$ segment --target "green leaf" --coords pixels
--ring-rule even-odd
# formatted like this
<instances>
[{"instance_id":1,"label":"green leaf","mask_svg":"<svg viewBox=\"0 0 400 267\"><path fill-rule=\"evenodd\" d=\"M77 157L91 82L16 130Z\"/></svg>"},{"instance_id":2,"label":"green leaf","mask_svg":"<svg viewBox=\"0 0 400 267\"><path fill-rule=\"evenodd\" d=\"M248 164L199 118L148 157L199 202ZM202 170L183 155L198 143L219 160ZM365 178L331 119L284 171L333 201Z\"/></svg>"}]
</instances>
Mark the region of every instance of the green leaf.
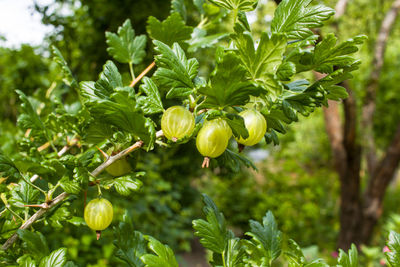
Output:
<instances>
[{"instance_id":1,"label":"green leaf","mask_svg":"<svg viewBox=\"0 0 400 267\"><path fill-rule=\"evenodd\" d=\"M33 108L32 104L28 98L22 91L18 90L16 90L17 94L18 94L20 99L22 102L21 106L22 112L19 116L18 119L18 124L23 130L32 129L32 131L36 131L44 133L47 139L50 139L49 134L42 121L35 110Z\"/></svg>"},{"instance_id":2,"label":"green leaf","mask_svg":"<svg viewBox=\"0 0 400 267\"><path fill-rule=\"evenodd\" d=\"M227 8L225 9L231 10L250 11L254 10L257 6L258 2L258 0L208 0L212 3L220 7Z\"/></svg>"},{"instance_id":3,"label":"green leaf","mask_svg":"<svg viewBox=\"0 0 400 267\"><path fill-rule=\"evenodd\" d=\"M280 65L280 66L277 71L277 78L282 81L290 81L290 78L294 75L296 74L296 66L293 62L287 61Z\"/></svg>"},{"instance_id":4,"label":"green leaf","mask_svg":"<svg viewBox=\"0 0 400 267\"><path fill-rule=\"evenodd\" d=\"M390 252L386 252L385 254L386 258L392 267L395 267L400 266L400 234L397 233L393 231L391 231L389 235L389 239L388 240L387 245L390 250Z\"/></svg>"},{"instance_id":5,"label":"green leaf","mask_svg":"<svg viewBox=\"0 0 400 267\"><path fill-rule=\"evenodd\" d=\"M263 32L258 46L256 51L254 45L254 41L250 32L244 32L242 33L238 33L234 36L238 50L238 53L243 63L247 70L252 81L260 83L266 83L268 84L274 74L275 75L282 62L283 56L286 49L286 37L282 34L272 34L270 38L267 32Z\"/></svg>"},{"instance_id":6,"label":"green leaf","mask_svg":"<svg viewBox=\"0 0 400 267\"><path fill-rule=\"evenodd\" d=\"M147 31L149 35L153 40L157 40L166 44L170 46L175 42L180 43L191 38L191 34L193 30L193 28L185 25L184 21L180 14L175 12L170 15L167 19L162 22L152 16L149 17L147 23Z\"/></svg>"},{"instance_id":7,"label":"green leaf","mask_svg":"<svg viewBox=\"0 0 400 267\"><path fill-rule=\"evenodd\" d=\"M303 267L306 263L306 259L300 247L294 240L290 239L288 242L288 248L286 252L285 253L286 258L287 256L288 262L290 267Z\"/></svg>"},{"instance_id":8,"label":"green leaf","mask_svg":"<svg viewBox=\"0 0 400 267\"><path fill-rule=\"evenodd\" d=\"M215 46L220 40L230 35L227 33L218 33L210 35L207 35L207 31L204 29L199 28L195 28L192 35L192 39L188 42L189 45L188 52L192 53L196 52L199 48L206 48Z\"/></svg>"},{"instance_id":9,"label":"green leaf","mask_svg":"<svg viewBox=\"0 0 400 267\"><path fill-rule=\"evenodd\" d=\"M134 98L131 97L128 92L121 90L111 95L109 100L99 100L95 102L88 103L90 112L91 114L96 120L111 124L117 127L121 130L131 133L143 140L150 149L154 145L155 135L154 123L149 119L144 117L141 109L137 104Z\"/></svg>"},{"instance_id":10,"label":"green leaf","mask_svg":"<svg viewBox=\"0 0 400 267\"><path fill-rule=\"evenodd\" d=\"M339 101L342 99L346 99L349 96L347 92L346 88L345 88L341 86L333 85L325 89L328 91L327 98L332 100Z\"/></svg>"},{"instance_id":11,"label":"green leaf","mask_svg":"<svg viewBox=\"0 0 400 267\"><path fill-rule=\"evenodd\" d=\"M79 194L81 190L81 186L77 181L73 180L69 180L67 176L64 176L59 182L61 187L62 187L65 192L72 194Z\"/></svg>"},{"instance_id":12,"label":"green leaf","mask_svg":"<svg viewBox=\"0 0 400 267\"><path fill-rule=\"evenodd\" d=\"M20 175L19 171L12 160L5 155L0 151L0 174L4 177L11 177L15 179L20 177Z\"/></svg>"},{"instance_id":13,"label":"green leaf","mask_svg":"<svg viewBox=\"0 0 400 267\"><path fill-rule=\"evenodd\" d=\"M116 60L121 63L137 64L141 63L146 54L145 50L146 42L146 35L135 36L135 32L132 27L131 22L128 18L118 29L118 34L106 32L106 41L108 45L107 51Z\"/></svg>"},{"instance_id":14,"label":"green leaf","mask_svg":"<svg viewBox=\"0 0 400 267\"><path fill-rule=\"evenodd\" d=\"M242 65L239 58L233 53L226 53L221 62L219 62L209 83L207 86L198 90L198 92L208 97L200 107L209 108L224 108L228 106L242 105L248 102L251 95L256 96L260 95L262 89L257 87L250 82L246 81L246 70Z\"/></svg>"},{"instance_id":15,"label":"green leaf","mask_svg":"<svg viewBox=\"0 0 400 267\"><path fill-rule=\"evenodd\" d=\"M292 107L289 101L284 100L283 99L282 104L283 111L286 116L287 117L293 121L297 121L298 119L296 114L296 110Z\"/></svg>"},{"instance_id":16,"label":"green leaf","mask_svg":"<svg viewBox=\"0 0 400 267\"><path fill-rule=\"evenodd\" d=\"M156 40L152 42L155 44L155 49L158 54L155 58L158 68L154 75L154 79L164 86L170 88L172 88L166 98L172 98L170 92L175 89L174 97L185 97L191 93L195 86L192 80L197 76L199 64L195 57L188 60L182 48L176 43L173 45L172 50L168 45ZM179 93L175 92L179 89Z\"/></svg>"},{"instance_id":17,"label":"green leaf","mask_svg":"<svg viewBox=\"0 0 400 267\"><path fill-rule=\"evenodd\" d=\"M23 242L23 246L36 260L40 260L43 257L49 254L49 249L46 241L45 238L42 233L38 232L32 232L28 230L18 229L17 233L19 237L24 243Z\"/></svg>"},{"instance_id":18,"label":"green leaf","mask_svg":"<svg viewBox=\"0 0 400 267\"><path fill-rule=\"evenodd\" d=\"M263 219L263 224L252 220L250 220L250 224L251 232L247 232L246 235L252 237L251 242L255 245L257 249L264 259L262 260L271 264L281 253L281 233L278 229L273 214L269 211Z\"/></svg>"},{"instance_id":19,"label":"green leaf","mask_svg":"<svg viewBox=\"0 0 400 267\"><path fill-rule=\"evenodd\" d=\"M90 123L86 129L85 127L84 134L85 134L83 138L82 138L85 142L93 144L97 144L102 142L105 140L111 138L114 133L110 124L101 122L102 121L95 121L91 123Z\"/></svg>"},{"instance_id":20,"label":"green leaf","mask_svg":"<svg viewBox=\"0 0 400 267\"><path fill-rule=\"evenodd\" d=\"M246 130L244 119L239 115L230 113L225 115L225 120L228 124L232 130L233 135L238 138L241 137L245 139L249 137L249 134L247 128Z\"/></svg>"},{"instance_id":21,"label":"green leaf","mask_svg":"<svg viewBox=\"0 0 400 267\"><path fill-rule=\"evenodd\" d=\"M349 250L347 255L343 250L339 249L338 266L339 267L358 267L358 252L357 247L353 244L352 244L350 249Z\"/></svg>"},{"instance_id":22,"label":"green leaf","mask_svg":"<svg viewBox=\"0 0 400 267\"><path fill-rule=\"evenodd\" d=\"M53 61L57 63L57 65L61 68L64 78L63 77L63 82L67 85L73 88L77 88L79 87L77 82L73 76L72 72L68 66L67 62L66 62L61 53L53 44L51 47L51 51L53 59Z\"/></svg>"},{"instance_id":23,"label":"green leaf","mask_svg":"<svg viewBox=\"0 0 400 267\"><path fill-rule=\"evenodd\" d=\"M184 1L185 0L172 0L171 3L171 14L176 13L174 12L179 13L184 21L185 23L187 20L187 12L186 7Z\"/></svg>"},{"instance_id":24,"label":"green leaf","mask_svg":"<svg viewBox=\"0 0 400 267\"><path fill-rule=\"evenodd\" d=\"M209 249L214 252L222 254L224 251L228 240L234 237L233 232L226 230L226 224L225 219L223 215L218 209L215 204L207 195L203 194L203 199L205 206L203 210L207 220L199 219L193 221L193 227L195 230L195 235L200 238L200 242L205 248Z\"/></svg>"},{"instance_id":25,"label":"green leaf","mask_svg":"<svg viewBox=\"0 0 400 267\"><path fill-rule=\"evenodd\" d=\"M265 115L265 118L267 122L267 131L269 131L272 129L284 134L286 131L283 121L287 118L283 111L283 108L282 110L278 109L273 109L275 110L271 110L269 114Z\"/></svg>"},{"instance_id":26,"label":"green leaf","mask_svg":"<svg viewBox=\"0 0 400 267\"><path fill-rule=\"evenodd\" d=\"M142 256L141 255L141 260L144 262L146 267L161 267L159 266L168 267L178 267L178 263L177 262L174 254L170 247L168 245L164 245L160 242L152 237L149 237L149 242L148 246L150 250L154 252L157 255L150 254L146 254Z\"/></svg>"},{"instance_id":27,"label":"green leaf","mask_svg":"<svg viewBox=\"0 0 400 267\"><path fill-rule=\"evenodd\" d=\"M67 260L66 255L67 249L65 248L61 248L59 249L54 251L48 256L42 259L39 266L42 267L63 267L65 264Z\"/></svg>"},{"instance_id":28,"label":"green leaf","mask_svg":"<svg viewBox=\"0 0 400 267\"><path fill-rule=\"evenodd\" d=\"M274 146L279 145L279 139L277 135L273 129L270 129L269 133L268 130L265 135L265 139L267 144L269 144L273 142Z\"/></svg>"},{"instance_id":29,"label":"green leaf","mask_svg":"<svg viewBox=\"0 0 400 267\"><path fill-rule=\"evenodd\" d=\"M229 149L226 149L225 151L218 159L220 165L225 167L229 169L233 172L235 173L240 171L240 167L244 164L247 168L251 168L255 170L258 170L256 166L254 165L252 161L251 161L241 154L235 152Z\"/></svg>"},{"instance_id":30,"label":"green leaf","mask_svg":"<svg viewBox=\"0 0 400 267\"><path fill-rule=\"evenodd\" d=\"M164 111L163 106L161 99L160 93L156 85L150 78L146 77L143 78L143 83L140 88L143 92L145 92L147 96L139 96L137 99L138 103L141 107L146 115L149 115L159 113Z\"/></svg>"},{"instance_id":31,"label":"green leaf","mask_svg":"<svg viewBox=\"0 0 400 267\"><path fill-rule=\"evenodd\" d=\"M143 236L140 232L134 230L132 223L125 222L121 222L118 227L119 228L114 228L115 237L114 244L117 247L116 256L127 263L129 266L136 267L140 267L145 266L140 259L142 255L146 254L146 243Z\"/></svg>"},{"instance_id":32,"label":"green leaf","mask_svg":"<svg viewBox=\"0 0 400 267\"><path fill-rule=\"evenodd\" d=\"M110 95L113 93L115 88L123 86L122 78L115 64L111 61L107 61L103 68L103 72L101 73L98 81L94 83L92 82L82 82L80 85L81 90L81 94L85 97L90 101L93 101L101 99L109 99Z\"/></svg>"},{"instance_id":33,"label":"green leaf","mask_svg":"<svg viewBox=\"0 0 400 267\"><path fill-rule=\"evenodd\" d=\"M139 180L134 178L130 175L126 176L122 176L112 180L111 183L105 183L105 185L112 186L114 186L117 192L122 195L128 196L131 192L132 191L137 191L141 188L142 184L143 183Z\"/></svg>"},{"instance_id":34,"label":"green leaf","mask_svg":"<svg viewBox=\"0 0 400 267\"><path fill-rule=\"evenodd\" d=\"M63 267L80 267L74 263L75 262L69 261L67 262L66 263Z\"/></svg>"},{"instance_id":35,"label":"green leaf","mask_svg":"<svg viewBox=\"0 0 400 267\"><path fill-rule=\"evenodd\" d=\"M314 33L309 28L316 28L322 26L322 22L330 18L335 12L333 9L320 5L314 6L310 6L312 0L299 0L295 1L291 0L283 0L279 5L275 12L271 25L272 32L282 33L286 33L289 39L304 39Z\"/></svg>"},{"instance_id":36,"label":"green leaf","mask_svg":"<svg viewBox=\"0 0 400 267\"><path fill-rule=\"evenodd\" d=\"M13 188L11 192L11 197L9 200L14 206L21 207L24 205L31 204L35 203L40 192L36 189L27 183L23 180L20 180L19 185Z\"/></svg>"},{"instance_id":37,"label":"green leaf","mask_svg":"<svg viewBox=\"0 0 400 267\"><path fill-rule=\"evenodd\" d=\"M357 60L350 55L358 51L358 46L362 44L365 40L367 36L357 36L353 38L339 44L337 43L337 39L334 34L328 34L322 41L317 44L313 52L306 51L301 54L297 60L297 72L301 72L311 70L315 70L322 73L332 73L335 69L345 67L354 64Z\"/></svg>"},{"instance_id":38,"label":"green leaf","mask_svg":"<svg viewBox=\"0 0 400 267\"><path fill-rule=\"evenodd\" d=\"M240 267L245 266L243 262L243 259L246 254L246 253L240 242L240 238L234 238L229 240L226 248L224 252L225 266L228 267Z\"/></svg>"},{"instance_id":39,"label":"green leaf","mask_svg":"<svg viewBox=\"0 0 400 267\"><path fill-rule=\"evenodd\" d=\"M23 255L25 256L20 257L17 261L19 267L36 267L36 264L34 260L30 257L24 257L27 255Z\"/></svg>"},{"instance_id":40,"label":"green leaf","mask_svg":"<svg viewBox=\"0 0 400 267\"><path fill-rule=\"evenodd\" d=\"M57 209L53 209L51 213L47 215L49 217L47 217L50 222L51 226L55 228L62 228L63 226L62 222L65 222L71 218L71 214L69 210L69 204L66 203L61 206L56 208Z\"/></svg>"}]
</instances>

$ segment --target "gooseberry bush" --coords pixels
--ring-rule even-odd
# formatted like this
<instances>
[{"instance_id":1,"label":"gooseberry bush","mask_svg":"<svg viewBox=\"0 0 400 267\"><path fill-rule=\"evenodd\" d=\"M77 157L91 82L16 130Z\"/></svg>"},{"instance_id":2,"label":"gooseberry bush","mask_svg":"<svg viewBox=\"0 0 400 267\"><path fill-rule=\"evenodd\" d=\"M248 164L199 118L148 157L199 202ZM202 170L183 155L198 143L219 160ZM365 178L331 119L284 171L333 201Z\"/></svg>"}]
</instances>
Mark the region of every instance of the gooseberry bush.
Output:
<instances>
[{"instance_id":1,"label":"gooseberry bush","mask_svg":"<svg viewBox=\"0 0 400 267\"><path fill-rule=\"evenodd\" d=\"M52 55L62 72L65 91L55 94L50 87L46 94L51 101L44 103L17 90L22 105L17 125L26 133L19 140L20 155L6 155L0 151L0 184L2 205L0 221L0 238L3 242L0 263L24 266L77 266L68 260L66 247L50 252L45 236L33 228L38 224L57 226L68 223L93 229L101 238L101 231L114 231L115 255L129 266L179 266L171 249L151 236L135 231L128 215L120 223L113 221L113 205L101 193L107 190L114 190L125 197L140 189L146 174L136 168L138 150L150 153L159 147L177 146L195 139L198 152L204 157L204 161L193 163L203 167L223 166L236 171L239 165L255 167L241 152L244 146L254 146L264 138L266 143L278 145L278 133L285 134L288 124L297 121L300 115L307 116L317 108L328 104L328 99L338 101L348 96L346 90L337 84L352 77L351 72L357 69L360 63L352 56L363 42L365 36L358 36L340 43L333 34L327 34L321 41L313 29L319 27L335 13L331 8L311 4L312 0L283 0L277 8L269 28L257 36L253 34L245 13L256 9L258 0L192 0L200 19L197 25L186 25L187 11L183 0L172 0L170 16L163 21L149 16L146 35L136 35L129 19L115 33L106 32L107 50L114 61L107 61L97 81L77 81L57 47L52 47ZM246 239L239 239L228 229L223 215L208 196L204 196L204 212L207 220L193 220L193 227L203 246L212 253L211 266L271 266L273 261L286 262L290 266L328 266L321 260L307 262L295 241L283 239L271 212L267 213L262 222L250 221L250 231L246 233ZM388 261L394 266L399 266L399 235L392 233L389 239ZM357 251L354 246L347 254L341 250L338 260L338 266L357 266ZM212 59L213 70L209 74L201 68L204 58L195 58L203 50L213 51L216 55ZM84 207L84 220L72 216L67 204L73 201L80 201ZM136 71L146 57L155 57L153 62L136 76ZM80 100L66 103L64 95L74 91ZM121 74L115 62L129 66L129 73ZM92 200L86 203L88 187L96 187L97 194L87 196ZM316 81L312 80L312 71L325 74L324 78ZM107 228L112 223L113 230Z\"/></svg>"}]
</instances>

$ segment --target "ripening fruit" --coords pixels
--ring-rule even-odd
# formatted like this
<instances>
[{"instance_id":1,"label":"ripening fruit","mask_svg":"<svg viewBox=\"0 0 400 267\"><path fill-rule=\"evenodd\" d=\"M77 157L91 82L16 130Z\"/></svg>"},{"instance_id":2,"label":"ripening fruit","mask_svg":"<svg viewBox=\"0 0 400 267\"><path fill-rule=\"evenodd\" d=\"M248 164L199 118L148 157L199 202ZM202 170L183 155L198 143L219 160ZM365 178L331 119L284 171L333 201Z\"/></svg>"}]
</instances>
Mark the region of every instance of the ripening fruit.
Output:
<instances>
[{"instance_id":1,"label":"ripening fruit","mask_svg":"<svg viewBox=\"0 0 400 267\"><path fill-rule=\"evenodd\" d=\"M132 170L131 166L126 159L127 158L123 158L116 161L108 167L106 169L107 173L108 173L113 176L120 176L124 175L128 173Z\"/></svg>"},{"instance_id":2,"label":"ripening fruit","mask_svg":"<svg viewBox=\"0 0 400 267\"><path fill-rule=\"evenodd\" d=\"M229 140L232 135L232 131L226 121L220 118L210 121L205 121L197 136L196 141L196 145L199 152L205 157L214 158L220 156L224 152L228 145Z\"/></svg>"},{"instance_id":3,"label":"ripening fruit","mask_svg":"<svg viewBox=\"0 0 400 267\"><path fill-rule=\"evenodd\" d=\"M174 106L167 109L164 113L161 120L161 128L164 134L169 140L176 141L186 136L191 135L194 129L195 125L195 120L193 114L188 110L181 106Z\"/></svg>"},{"instance_id":4,"label":"ripening fruit","mask_svg":"<svg viewBox=\"0 0 400 267\"><path fill-rule=\"evenodd\" d=\"M113 217L113 208L111 203L107 200L103 198L98 198L90 201L86 206L84 212L84 217L85 221L90 228L97 231L97 232L105 229L111 224Z\"/></svg>"},{"instance_id":5,"label":"ripening fruit","mask_svg":"<svg viewBox=\"0 0 400 267\"><path fill-rule=\"evenodd\" d=\"M264 135L267 129L267 124L265 119L263 115L259 112L253 109L248 109L239 113L240 116L242 116L245 122L245 126L249 133L249 137L245 139L242 138L236 139L238 143L248 146L251 146L256 144L260 142Z\"/></svg>"}]
</instances>

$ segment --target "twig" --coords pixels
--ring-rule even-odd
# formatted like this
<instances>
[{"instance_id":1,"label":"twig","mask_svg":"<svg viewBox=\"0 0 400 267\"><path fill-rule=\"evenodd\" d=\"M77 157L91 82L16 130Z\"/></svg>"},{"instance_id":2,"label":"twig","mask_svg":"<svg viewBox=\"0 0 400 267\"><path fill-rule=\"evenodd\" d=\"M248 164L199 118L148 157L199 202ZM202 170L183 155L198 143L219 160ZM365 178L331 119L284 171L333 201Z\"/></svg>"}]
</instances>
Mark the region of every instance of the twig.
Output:
<instances>
[{"instance_id":1,"label":"twig","mask_svg":"<svg viewBox=\"0 0 400 267\"><path fill-rule=\"evenodd\" d=\"M116 161L122 158L130 153L135 150L143 146L143 141L139 141L137 142L131 146L117 154L113 156L109 156L108 159L95 169L91 174L94 177L98 176L101 172Z\"/></svg>"},{"instance_id":2,"label":"twig","mask_svg":"<svg viewBox=\"0 0 400 267\"><path fill-rule=\"evenodd\" d=\"M152 62L136 79L132 81L130 85L128 86L133 87L150 71L155 65L155 62Z\"/></svg>"},{"instance_id":3,"label":"twig","mask_svg":"<svg viewBox=\"0 0 400 267\"><path fill-rule=\"evenodd\" d=\"M364 130L364 137L363 137L366 150L367 166L370 174L374 172L378 162L376 150L375 140L373 134L373 120L376 108L376 95L379 88L379 80L384 63L384 57L388 39L391 31L396 21L400 8L400 0L394 1L390 10L386 14L381 26L375 46L374 50L373 69L370 75L370 79L367 85L363 108L362 111L362 126Z\"/></svg>"},{"instance_id":4,"label":"twig","mask_svg":"<svg viewBox=\"0 0 400 267\"><path fill-rule=\"evenodd\" d=\"M37 220L50 209L58 204L68 197L68 193L64 192L55 198L49 203L47 208L42 208L33 215L26 221L21 226L19 229L26 229L28 228ZM18 238L18 237L17 233L15 233L3 244L2 248L3 250L7 250Z\"/></svg>"}]
</instances>

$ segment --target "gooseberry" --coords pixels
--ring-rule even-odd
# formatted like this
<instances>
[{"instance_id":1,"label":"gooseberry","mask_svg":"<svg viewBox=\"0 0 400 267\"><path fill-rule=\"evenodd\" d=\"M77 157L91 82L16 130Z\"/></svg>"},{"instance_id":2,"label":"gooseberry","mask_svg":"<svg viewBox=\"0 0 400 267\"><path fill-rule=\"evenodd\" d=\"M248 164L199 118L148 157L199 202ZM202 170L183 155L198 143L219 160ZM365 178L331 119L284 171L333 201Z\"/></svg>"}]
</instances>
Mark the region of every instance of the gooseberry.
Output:
<instances>
[{"instance_id":1,"label":"gooseberry","mask_svg":"<svg viewBox=\"0 0 400 267\"><path fill-rule=\"evenodd\" d=\"M247 109L243 111L238 114L242 117L243 117L245 124L246 129L248 130L249 136L248 138L244 139L242 137L238 138L236 138L237 142L243 145L250 146L254 145L260 142L264 135L267 129L267 124L265 119L263 115L259 112L253 109Z\"/></svg>"},{"instance_id":2,"label":"gooseberry","mask_svg":"<svg viewBox=\"0 0 400 267\"><path fill-rule=\"evenodd\" d=\"M174 106L167 109L164 113L161 120L161 128L165 136L170 140L175 142L179 139L192 134L195 126L195 120L193 114L188 110L181 106Z\"/></svg>"},{"instance_id":3,"label":"gooseberry","mask_svg":"<svg viewBox=\"0 0 400 267\"><path fill-rule=\"evenodd\" d=\"M132 170L131 166L127 160L125 159L127 158L123 158L116 161L106 168L107 173L108 173L113 176L120 176L124 175L128 173Z\"/></svg>"},{"instance_id":4,"label":"gooseberry","mask_svg":"<svg viewBox=\"0 0 400 267\"><path fill-rule=\"evenodd\" d=\"M100 231L105 229L111 224L113 217L113 207L111 203L107 199L101 198L97 198L90 201L86 206L84 210L84 217L86 224L87 222L88 227L96 231L98 240L100 237Z\"/></svg>"},{"instance_id":5,"label":"gooseberry","mask_svg":"<svg viewBox=\"0 0 400 267\"><path fill-rule=\"evenodd\" d=\"M196 141L196 145L198 150L205 158L204 162L202 167L208 167L209 162L209 158L215 158L221 155L226 149L228 145L229 140L232 135L232 131L226 121L220 118L209 121L205 121L197 136Z\"/></svg>"}]
</instances>

